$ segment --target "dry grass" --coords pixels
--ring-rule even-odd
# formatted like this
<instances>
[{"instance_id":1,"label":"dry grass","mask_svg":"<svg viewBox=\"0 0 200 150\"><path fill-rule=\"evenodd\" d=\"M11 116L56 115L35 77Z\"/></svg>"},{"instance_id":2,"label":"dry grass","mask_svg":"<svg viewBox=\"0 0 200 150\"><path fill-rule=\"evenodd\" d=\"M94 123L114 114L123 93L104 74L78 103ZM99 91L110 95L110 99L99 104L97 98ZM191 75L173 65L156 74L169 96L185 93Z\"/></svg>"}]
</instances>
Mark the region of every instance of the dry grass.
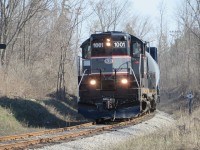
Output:
<instances>
[{"instance_id":1,"label":"dry grass","mask_svg":"<svg viewBox=\"0 0 200 150\"><path fill-rule=\"evenodd\" d=\"M55 97L56 86L57 80L57 63L54 64L50 63L48 59L41 62L38 61L34 63L34 65L25 66L21 63L13 62L11 66L8 67L8 69L2 68L0 70L0 84L1 82L0 91L0 135L6 135L18 133L30 132L33 130L38 130L48 128L53 128L62 127L70 125L78 124L78 122L85 121L83 117L77 114L76 105L76 98L72 94L76 93L77 94L75 85L78 83L74 80L77 76L68 77L67 75L73 73L66 73L66 98L58 100Z\"/></svg>"},{"instance_id":2,"label":"dry grass","mask_svg":"<svg viewBox=\"0 0 200 150\"><path fill-rule=\"evenodd\" d=\"M6 71L0 71L0 80L1 84L0 89L0 95L6 96L9 97L13 97L32 98L42 98L46 96L48 94L56 89L56 76L53 75L49 73L47 76L47 70L43 70L43 72L36 71L34 72L30 70L30 68L20 68L16 70L12 69L10 69ZM39 72L39 76L38 74Z\"/></svg>"},{"instance_id":3,"label":"dry grass","mask_svg":"<svg viewBox=\"0 0 200 150\"><path fill-rule=\"evenodd\" d=\"M121 143L113 148L113 149L118 150L133 150L131 149L138 150L199 150L200 148L200 108L196 108L192 115L190 115L189 116L187 107L183 108L183 105L185 105L184 101L181 101L177 102L176 100L176 103L168 103L168 106L165 105L163 109L168 110L177 120L176 124L174 127L166 129L162 129L155 133L145 136L134 138L124 143Z\"/></svg>"},{"instance_id":4,"label":"dry grass","mask_svg":"<svg viewBox=\"0 0 200 150\"><path fill-rule=\"evenodd\" d=\"M57 90L58 72L57 73L59 64L53 64L48 60L50 59L45 59L41 62L35 62L34 65L24 66L24 64L20 62L17 61L6 69L7 68L0 68L0 84L1 82L0 91L0 96L15 97L27 98L42 99L46 98L50 94L56 91ZM67 94L77 95L77 77L74 70L70 68L73 66L68 67L64 68L66 69L64 82L66 91Z\"/></svg>"}]
</instances>

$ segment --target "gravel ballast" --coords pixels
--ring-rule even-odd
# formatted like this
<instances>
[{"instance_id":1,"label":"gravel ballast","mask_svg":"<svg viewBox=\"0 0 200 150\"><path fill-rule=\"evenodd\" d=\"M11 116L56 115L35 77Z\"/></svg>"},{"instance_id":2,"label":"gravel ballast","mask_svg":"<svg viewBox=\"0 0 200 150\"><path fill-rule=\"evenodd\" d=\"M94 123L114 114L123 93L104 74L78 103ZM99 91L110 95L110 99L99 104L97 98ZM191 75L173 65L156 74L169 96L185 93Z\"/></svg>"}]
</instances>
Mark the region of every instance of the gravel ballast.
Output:
<instances>
[{"instance_id":1,"label":"gravel ballast","mask_svg":"<svg viewBox=\"0 0 200 150\"><path fill-rule=\"evenodd\" d=\"M175 121L170 115L163 112L157 110L155 116L151 119L147 121L145 121L136 125L127 127L125 128L102 133L103 134L95 135L90 137L80 138L73 141L47 146L37 149L38 150L91 150L96 149L100 150L109 149L113 147L113 145L119 144L124 142L131 138L134 138L140 136L149 134L156 131L156 130L161 129L166 127L168 128L174 125Z\"/></svg>"}]
</instances>

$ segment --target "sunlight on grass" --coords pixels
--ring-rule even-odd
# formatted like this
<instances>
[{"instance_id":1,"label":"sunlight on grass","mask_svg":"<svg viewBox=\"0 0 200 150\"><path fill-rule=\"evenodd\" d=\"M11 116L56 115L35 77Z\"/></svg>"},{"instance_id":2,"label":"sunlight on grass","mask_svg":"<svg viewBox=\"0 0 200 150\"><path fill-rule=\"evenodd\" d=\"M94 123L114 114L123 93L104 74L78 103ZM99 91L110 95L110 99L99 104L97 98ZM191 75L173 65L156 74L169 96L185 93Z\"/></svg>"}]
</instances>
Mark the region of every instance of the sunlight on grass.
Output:
<instances>
[{"instance_id":1,"label":"sunlight on grass","mask_svg":"<svg viewBox=\"0 0 200 150\"><path fill-rule=\"evenodd\" d=\"M17 134L15 133L23 132L24 130L22 126L13 116L12 112L8 109L3 109L1 106L0 109L0 136L11 134Z\"/></svg>"},{"instance_id":2,"label":"sunlight on grass","mask_svg":"<svg viewBox=\"0 0 200 150\"><path fill-rule=\"evenodd\" d=\"M181 116L177 121L176 125L170 129L170 128L166 129L166 128L162 129L157 132L143 137L139 137L131 139L123 144L121 143L114 148L112 149L119 150L133 150L131 149L138 150L175 150L179 149L180 150L191 149L196 150L200 149L200 109L198 109L190 116L184 111L181 112ZM180 112L177 113L180 114Z\"/></svg>"},{"instance_id":3,"label":"sunlight on grass","mask_svg":"<svg viewBox=\"0 0 200 150\"><path fill-rule=\"evenodd\" d=\"M67 102L55 100L33 100L19 99L15 99L4 97L3 96L0 100L0 136L18 134L22 133L38 131L48 129L55 128L64 127L77 124L82 121L86 121L83 117L77 114L77 110L73 109L70 107L68 107L68 104L64 105Z\"/></svg>"}]
</instances>

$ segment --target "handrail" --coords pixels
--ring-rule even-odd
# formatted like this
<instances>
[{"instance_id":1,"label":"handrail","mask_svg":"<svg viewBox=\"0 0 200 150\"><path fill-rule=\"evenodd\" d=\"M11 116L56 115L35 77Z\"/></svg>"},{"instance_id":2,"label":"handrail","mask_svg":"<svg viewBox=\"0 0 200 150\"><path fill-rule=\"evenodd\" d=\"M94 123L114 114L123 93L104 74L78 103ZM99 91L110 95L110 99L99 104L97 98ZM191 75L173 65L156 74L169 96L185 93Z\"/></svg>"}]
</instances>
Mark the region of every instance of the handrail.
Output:
<instances>
[{"instance_id":1,"label":"handrail","mask_svg":"<svg viewBox=\"0 0 200 150\"><path fill-rule=\"evenodd\" d=\"M140 87L137 79L134 71L132 68L133 67L130 67L131 71L132 71L134 76L136 80L136 82L138 86L138 89Z\"/></svg>"},{"instance_id":2,"label":"handrail","mask_svg":"<svg viewBox=\"0 0 200 150\"><path fill-rule=\"evenodd\" d=\"M142 56L140 53L140 60L139 67L139 71L140 85L139 95L140 103L140 110L142 110L142 89L141 91L142 86L142 82L141 77L142 79L141 70L141 64L142 60Z\"/></svg>"},{"instance_id":3,"label":"handrail","mask_svg":"<svg viewBox=\"0 0 200 150\"><path fill-rule=\"evenodd\" d=\"M81 78L80 83L79 81L78 87L79 87L82 81L86 71L88 70L86 69L85 69Z\"/></svg>"},{"instance_id":4,"label":"handrail","mask_svg":"<svg viewBox=\"0 0 200 150\"><path fill-rule=\"evenodd\" d=\"M142 81L141 80L142 76L141 73L141 65L142 59L142 55L140 53L140 57L139 68L139 73L140 83L140 87L142 85Z\"/></svg>"}]
</instances>

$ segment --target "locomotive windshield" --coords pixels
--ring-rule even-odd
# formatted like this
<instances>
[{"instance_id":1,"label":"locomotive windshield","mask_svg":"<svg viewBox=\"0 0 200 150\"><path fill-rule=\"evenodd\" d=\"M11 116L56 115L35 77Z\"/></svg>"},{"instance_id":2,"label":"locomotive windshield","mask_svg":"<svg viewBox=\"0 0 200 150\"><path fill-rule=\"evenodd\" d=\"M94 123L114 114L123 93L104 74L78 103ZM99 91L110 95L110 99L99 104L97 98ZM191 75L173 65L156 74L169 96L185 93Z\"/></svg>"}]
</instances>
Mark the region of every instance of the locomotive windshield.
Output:
<instances>
[{"instance_id":1,"label":"locomotive windshield","mask_svg":"<svg viewBox=\"0 0 200 150\"><path fill-rule=\"evenodd\" d=\"M121 55L128 55L127 44L127 40L126 36L122 35L120 36L118 35L106 36L99 35L97 36L92 37L91 44L92 51L91 52L91 56L104 56Z\"/></svg>"}]
</instances>

